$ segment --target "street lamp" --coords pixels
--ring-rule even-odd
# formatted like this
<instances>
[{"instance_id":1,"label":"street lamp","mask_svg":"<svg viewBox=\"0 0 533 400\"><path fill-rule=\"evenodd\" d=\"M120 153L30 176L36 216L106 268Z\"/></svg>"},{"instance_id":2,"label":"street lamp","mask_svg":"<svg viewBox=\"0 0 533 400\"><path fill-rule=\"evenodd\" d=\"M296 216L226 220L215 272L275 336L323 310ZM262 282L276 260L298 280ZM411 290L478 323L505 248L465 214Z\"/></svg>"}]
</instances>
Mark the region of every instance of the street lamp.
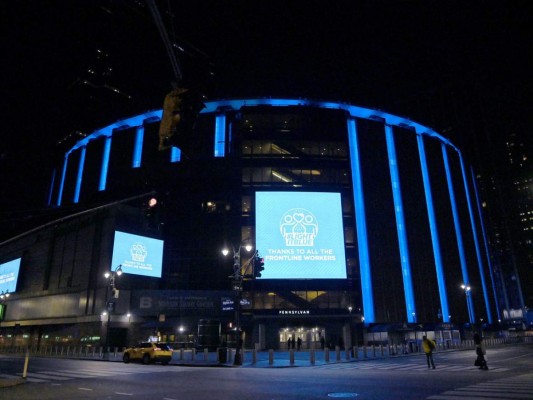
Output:
<instances>
[{"instance_id":1,"label":"street lamp","mask_svg":"<svg viewBox=\"0 0 533 400\"><path fill-rule=\"evenodd\" d=\"M123 272L122 269L122 265L118 265L113 271L106 271L103 276L108 280L108 284L106 286L105 297L106 311L103 312L102 315L107 317L106 333L104 349L103 354L103 358L108 360L109 356L108 351L110 326L111 312L114 311L115 305L115 301L109 301L109 290L110 288L114 299L118 298L118 292L115 287L115 276L121 276Z\"/></svg>"},{"instance_id":2,"label":"street lamp","mask_svg":"<svg viewBox=\"0 0 533 400\"><path fill-rule=\"evenodd\" d=\"M249 252L254 248L250 243L241 242L237 250L232 244L233 260L233 273L230 277L232 280L232 287L235 293L235 299L234 303L236 328L236 348L234 361L234 365L242 365L241 347L242 343L240 321L240 302L241 298L243 274L241 270L241 252L243 248L247 252ZM230 254L230 251L227 247L222 250L222 254L226 256Z\"/></svg>"},{"instance_id":3,"label":"street lamp","mask_svg":"<svg viewBox=\"0 0 533 400\"><path fill-rule=\"evenodd\" d=\"M466 301L469 318L469 322L472 324L474 323L474 319L471 301L471 286L467 284L464 283L460 285L465 294Z\"/></svg>"},{"instance_id":4,"label":"street lamp","mask_svg":"<svg viewBox=\"0 0 533 400\"><path fill-rule=\"evenodd\" d=\"M10 294L8 290L7 290L0 292L0 300L7 300L9 298Z\"/></svg>"}]
</instances>

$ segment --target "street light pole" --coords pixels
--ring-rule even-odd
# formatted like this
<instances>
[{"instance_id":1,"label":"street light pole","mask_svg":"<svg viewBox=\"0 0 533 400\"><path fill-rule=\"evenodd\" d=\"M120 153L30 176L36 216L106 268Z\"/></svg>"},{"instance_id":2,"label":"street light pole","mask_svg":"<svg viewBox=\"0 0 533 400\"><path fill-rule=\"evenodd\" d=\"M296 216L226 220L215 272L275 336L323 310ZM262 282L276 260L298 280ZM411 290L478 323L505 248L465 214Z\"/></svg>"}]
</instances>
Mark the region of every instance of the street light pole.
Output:
<instances>
[{"instance_id":1,"label":"street light pole","mask_svg":"<svg viewBox=\"0 0 533 400\"><path fill-rule=\"evenodd\" d=\"M471 286L463 283L461 286L465 294L469 318L469 322L472 324L474 323L474 319L471 301L470 295L471 297Z\"/></svg>"},{"instance_id":2,"label":"street light pole","mask_svg":"<svg viewBox=\"0 0 533 400\"><path fill-rule=\"evenodd\" d=\"M108 271L104 273L104 277L109 281L106 286L105 297L106 311L103 312L107 315L107 320L105 342L103 354L103 359L109 360L109 337L111 317L111 312L114 311L114 301L109 301L109 290L110 288L113 294L115 291L115 276L119 276L123 273L122 269L122 265L118 265L113 271Z\"/></svg>"},{"instance_id":3,"label":"street light pole","mask_svg":"<svg viewBox=\"0 0 533 400\"><path fill-rule=\"evenodd\" d=\"M241 270L241 250L244 248L247 252L251 251L253 247L250 244L242 242L236 251L235 246L232 245L233 259L233 273L230 277L232 280L232 288L235 293L234 310L235 308L236 336L236 349L234 361L234 365L242 365L242 356L241 352L242 342L241 334L240 311L241 304L240 304L242 289L243 274ZM221 251L225 257L229 254L229 250L226 248Z\"/></svg>"}]
</instances>

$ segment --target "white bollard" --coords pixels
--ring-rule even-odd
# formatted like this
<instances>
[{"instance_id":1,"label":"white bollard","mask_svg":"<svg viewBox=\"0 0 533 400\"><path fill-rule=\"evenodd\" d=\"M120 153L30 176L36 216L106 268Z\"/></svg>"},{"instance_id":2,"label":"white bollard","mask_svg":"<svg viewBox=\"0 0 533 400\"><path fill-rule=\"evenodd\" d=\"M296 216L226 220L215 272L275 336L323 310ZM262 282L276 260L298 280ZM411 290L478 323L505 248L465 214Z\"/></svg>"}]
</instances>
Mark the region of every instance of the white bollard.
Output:
<instances>
[{"instance_id":1,"label":"white bollard","mask_svg":"<svg viewBox=\"0 0 533 400\"><path fill-rule=\"evenodd\" d=\"M289 352L290 359L290 363L292 366L295 362L294 350L292 349L290 349Z\"/></svg>"},{"instance_id":2,"label":"white bollard","mask_svg":"<svg viewBox=\"0 0 533 400\"><path fill-rule=\"evenodd\" d=\"M340 352L340 348L341 347L337 346L335 347L336 361L337 362L339 362L341 359Z\"/></svg>"},{"instance_id":3,"label":"white bollard","mask_svg":"<svg viewBox=\"0 0 533 400\"><path fill-rule=\"evenodd\" d=\"M208 361L208 350L206 347L204 350L204 361Z\"/></svg>"},{"instance_id":4,"label":"white bollard","mask_svg":"<svg viewBox=\"0 0 533 400\"><path fill-rule=\"evenodd\" d=\"M269 349L269 365L273 365L274 361L274 351L273 349Z\"/></svg>"},{"instance_id":5,"label":"white bollard","mask_svg":"<svg viewBox=\"0 0 533 400\"><path fill-rule=\"evenodd\" d=\"M29 360L29 350L28 348L26 349L25 360L24 365L22 378L25 379L27 378L27 372Z\"/></svg>"},{"instance_id":6,"label":"white bollard","mask_svg":"<svg viewBox=\"0 0 533 400\"><path fill-rule=\"evenodd\" d=\"M315 350L313 347L310 351L310 363L314 365L315 363Z\"/></svg>"},{"instance_id":7,"label":"white bollard","mask_svg":"<svg viewBox=\"0 0 533 400\"><path fill-rule=\"evenodd\" d=\"M252 358L252 363L255 364L257 363L257 349L255 348L253 349Z\"/></svg>"}]
</instances>

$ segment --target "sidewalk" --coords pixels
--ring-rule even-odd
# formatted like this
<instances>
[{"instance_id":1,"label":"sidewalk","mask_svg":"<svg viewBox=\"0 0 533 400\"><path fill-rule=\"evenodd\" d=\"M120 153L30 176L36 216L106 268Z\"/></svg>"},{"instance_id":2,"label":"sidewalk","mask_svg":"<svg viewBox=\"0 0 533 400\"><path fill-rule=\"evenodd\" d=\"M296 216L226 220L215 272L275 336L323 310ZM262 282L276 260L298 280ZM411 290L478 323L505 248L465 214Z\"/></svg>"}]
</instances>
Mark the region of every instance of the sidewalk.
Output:
<instances>
[{"instance_id":1,"label":"sidewalk","mask_svg":"<svg viewBox=\"0 0 533 400\"><path fill-rule=\"evenodd\" d=\"M10 387L25 383L26 381L22 378L4 378L0 377L0 388L3 388Z\"/></svg>"}]
</instances>

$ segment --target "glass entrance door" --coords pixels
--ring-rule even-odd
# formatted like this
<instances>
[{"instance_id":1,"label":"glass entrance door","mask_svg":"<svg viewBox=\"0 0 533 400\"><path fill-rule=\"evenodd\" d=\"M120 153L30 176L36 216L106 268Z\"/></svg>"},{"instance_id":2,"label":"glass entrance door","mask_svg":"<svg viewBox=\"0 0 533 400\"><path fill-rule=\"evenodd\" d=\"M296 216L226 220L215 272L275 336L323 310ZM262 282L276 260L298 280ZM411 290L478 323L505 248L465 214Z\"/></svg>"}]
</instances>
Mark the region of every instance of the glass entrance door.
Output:
<instances>
[{"instance_id":1,"label":"glass entrance door","mask_svg":"<svg viewBox=\"0 0 533 400\"><path fill-rule=\"evenodd\" d=\"M324 341L326 333L324 327L287 327L279 330L279 341L280 339L279 348L283 350L293 349L296 350L321 349L324 345Z\"/></svg>"}]
</instances>

